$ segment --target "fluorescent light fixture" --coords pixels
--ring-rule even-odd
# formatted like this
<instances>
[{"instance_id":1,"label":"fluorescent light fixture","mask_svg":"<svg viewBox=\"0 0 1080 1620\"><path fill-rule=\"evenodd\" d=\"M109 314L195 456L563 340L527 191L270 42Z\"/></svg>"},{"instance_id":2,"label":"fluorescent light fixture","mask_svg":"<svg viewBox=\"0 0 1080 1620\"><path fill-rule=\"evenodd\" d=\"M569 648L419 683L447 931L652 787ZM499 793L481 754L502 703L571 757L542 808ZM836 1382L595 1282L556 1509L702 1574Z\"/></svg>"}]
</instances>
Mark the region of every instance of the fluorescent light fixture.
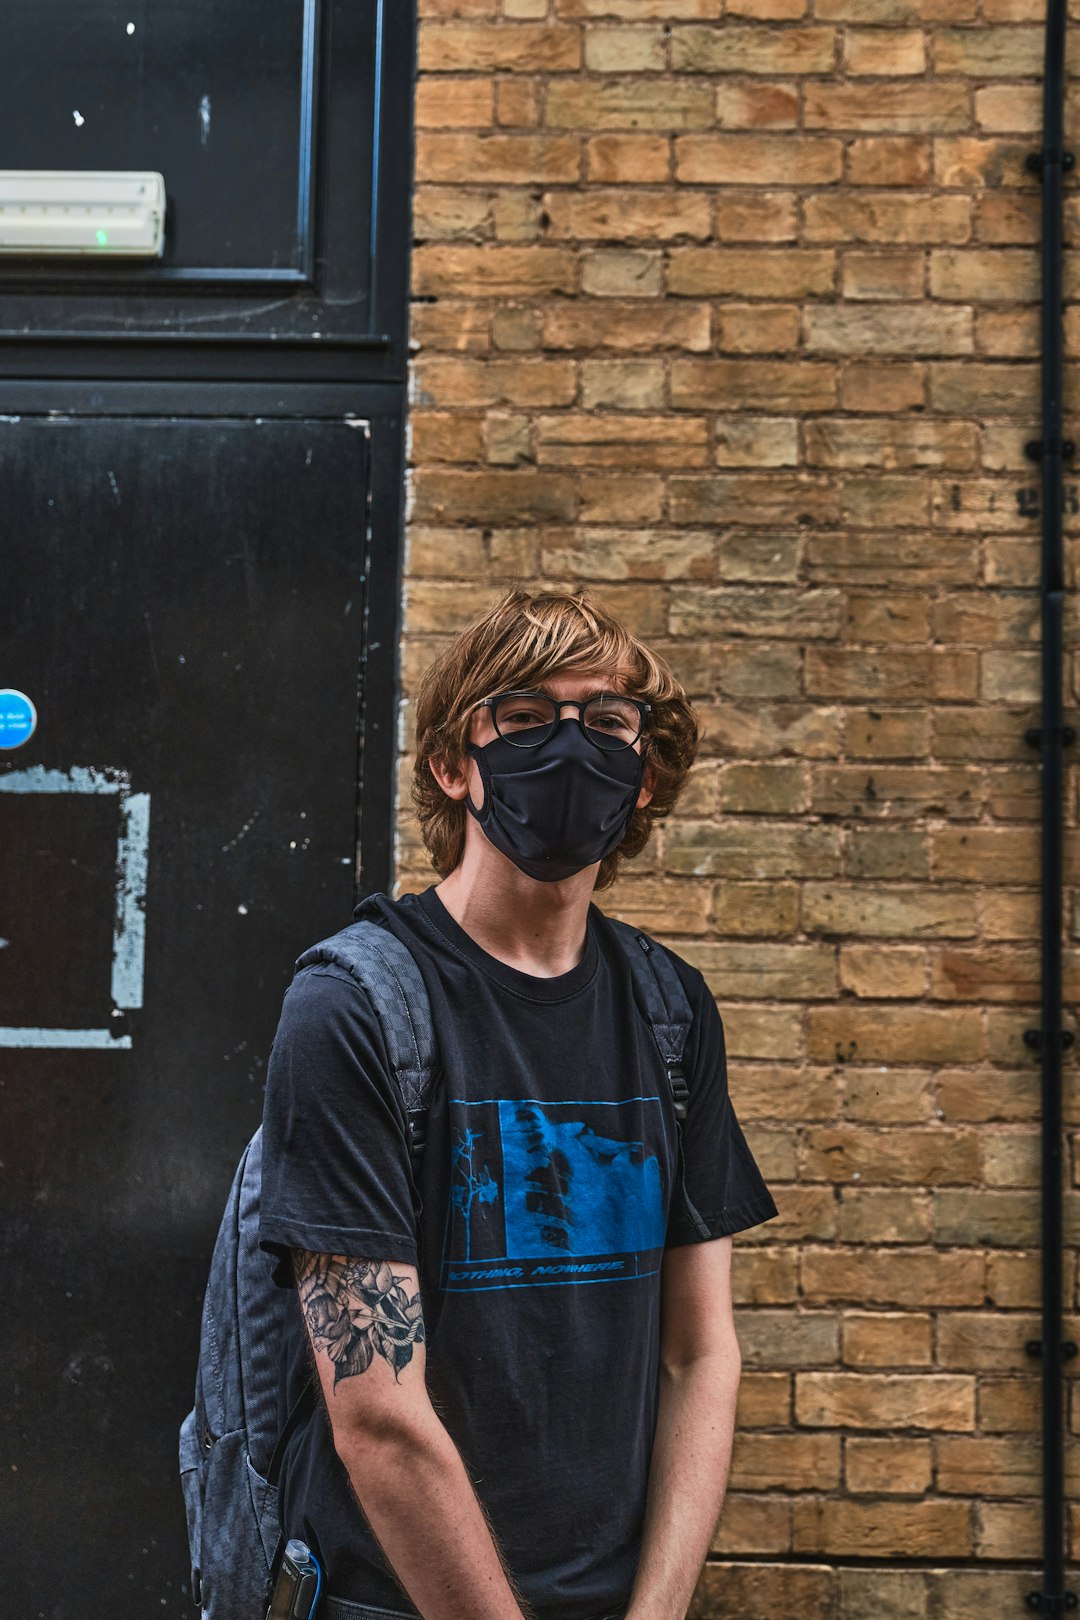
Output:
<instances>
[{"instance_id":1,"label":"fluorescent light fixture","mask_svg":"<svg viewBox=\"0 0 1080 1620\"><path fill-rule=\"evenodd\" d=\"M100 257L160 257L164 239L165 185L162 174L151 171L90 171L0 170L0 254L42 257L77 255Z\"/></svg>"}]
</instances>

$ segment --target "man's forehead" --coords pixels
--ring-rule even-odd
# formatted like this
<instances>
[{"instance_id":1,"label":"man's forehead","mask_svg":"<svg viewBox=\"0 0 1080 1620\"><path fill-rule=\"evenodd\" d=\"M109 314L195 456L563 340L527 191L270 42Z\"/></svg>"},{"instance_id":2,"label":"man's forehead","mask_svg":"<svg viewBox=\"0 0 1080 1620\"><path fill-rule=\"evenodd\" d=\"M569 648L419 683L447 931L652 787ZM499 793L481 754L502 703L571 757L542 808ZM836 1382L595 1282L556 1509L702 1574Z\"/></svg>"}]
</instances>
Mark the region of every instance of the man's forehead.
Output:
<instances>
[{"instance_id":1,"label":"man's forehead","mask_svg":"<svg viewBox=\"0 0 1080 1620\"><path fill-rule=\"evenodd\" d=\"M624 670L594 666L578 665L553 671L531 683L539 690L559 691L581 687L590 690L609 689L624 690L628 681L628 673Z\"/></svg>"}]
</instances>

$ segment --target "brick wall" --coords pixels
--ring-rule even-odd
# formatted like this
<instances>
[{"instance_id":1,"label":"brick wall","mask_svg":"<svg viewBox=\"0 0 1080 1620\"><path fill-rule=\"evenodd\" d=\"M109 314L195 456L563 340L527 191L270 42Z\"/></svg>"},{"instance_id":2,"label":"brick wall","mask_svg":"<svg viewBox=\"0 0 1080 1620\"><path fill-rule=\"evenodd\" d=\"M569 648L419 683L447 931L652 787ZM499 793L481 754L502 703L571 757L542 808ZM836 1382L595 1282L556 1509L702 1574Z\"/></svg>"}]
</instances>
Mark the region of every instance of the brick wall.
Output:
<instances>
[{"instance_id":1,"label":"brick wall","mask_svg":"<svg viewBox=\"0 0 1080 1620\"><path fill-rule=\"evenodd\" d=\"M734 1274L745 1367L730 1491L696 1615L962 1620L1020 1612L1040 1550L1039 1373L1023 1345L1038 1334L1038 1064L1021 1036L1038 1018L1039 769L1022 735L1039 718L1038 474L1023 452L1038 423L1038 184L1023 167L1039 126L1042 0L640 0L421 0L405 691L446 637L510 582L583 583L665 653L701 706L704 752L679 813L602 904L666 937L708 977L726 1022L733 1095L782 1217L736 1240ZM401 891L433 881L403 802L398 857ZM1076 887L1067 908L1066 1002L1080 989ZM1080 1197L1069 1195L1066 1300L1075 1312ZM1067 881L1078 881L1076 771L1067 773ZM1070 1406L1069 1478L1076 1496L1080 1402ZM1075 1053L1066 1054L1067 1117L1080 1120ZM405 705L401 781L407 797L412 711ZM1080 349L1079 304L1068 309L1070 350ZM1074 653L1066 702L1080 697ZM1065 1173L1079 1180L1075 1134Z\"/></svg>"}]
</instances>

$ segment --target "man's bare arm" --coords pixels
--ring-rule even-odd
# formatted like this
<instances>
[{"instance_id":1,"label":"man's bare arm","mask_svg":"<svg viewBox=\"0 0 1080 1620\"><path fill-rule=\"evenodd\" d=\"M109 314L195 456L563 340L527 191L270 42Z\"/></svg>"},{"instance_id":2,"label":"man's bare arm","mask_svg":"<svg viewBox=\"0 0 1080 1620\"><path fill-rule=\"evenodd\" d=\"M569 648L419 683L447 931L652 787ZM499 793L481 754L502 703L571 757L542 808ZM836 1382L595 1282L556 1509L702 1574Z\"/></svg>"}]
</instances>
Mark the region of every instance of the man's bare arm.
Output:
<instances>
[{"instance_id":1,"label":"man's bare arm","mask_svg":"<svg viewBox=\"0 0 1080 1620\"><path fill-rule=\"evenodd\" d=\"M632 1600L625 1620L684 1620L713 1535L726 1489L733 1443L735 1410L741 1373L741 1357L733 1323L730 1287L731 1237L672 1248L664 1257L662 1279L661 1366L658 1418L651 1459L644 1533Z\"/></svg>"},{"instance_id":2,"label":"man's bare arm","mask_svg":"<svg viewBox=\"0 0 1080 1620\"><path fill-rule=\"evenodd\" d=\"M520 1620L529 1613L514 1593L506 1567L457 1449L430 1402L425 1383L424 1323L416 1268L402 1263L324 1255L293 1251L294 1276L337 1451L366 1518L400 1582L424 1620Z\"/></svg>"}]
</instances>

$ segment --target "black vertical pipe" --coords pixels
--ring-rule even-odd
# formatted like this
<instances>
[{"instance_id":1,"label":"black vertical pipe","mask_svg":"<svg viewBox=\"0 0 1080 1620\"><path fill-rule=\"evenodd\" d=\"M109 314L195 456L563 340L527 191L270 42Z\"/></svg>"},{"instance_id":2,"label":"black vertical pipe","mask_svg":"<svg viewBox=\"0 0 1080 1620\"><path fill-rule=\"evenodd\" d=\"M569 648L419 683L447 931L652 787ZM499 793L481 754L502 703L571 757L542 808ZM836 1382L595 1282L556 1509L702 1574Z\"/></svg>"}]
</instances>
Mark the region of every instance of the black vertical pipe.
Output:
<instances>
[{"instance_id":1,"label":"black vertical pipe","mask_svg":"<svg viewBox=\"0 0 1080 1620\"><path fill-rule=\"evenodd\" d=\"M1041 1053L1041 1195L1042 1335L1041 1342L1043 1437L1043 1590L1028 1595L1028 1606L1054 1617L1075 1606L1076 1598L1064 1590L1064 1435L1062 1315L1063 1185L1061 1066L1062 1014L1063 749L1066 739L1063 723L1063 457L1067 452L1063 439L1062 194L1064 169L1072 165L1064 150L1064 83L1066 0L1048 0L1046 20L1042 150L1029 160L1042 179L1042 284L1041 327L1042 439L1033 449L1041 461L1041 505L1042 703L1041 726L1031 738L1041 751L1041 1029L1029 1034Z\"/></svg>"}]
</instances>

